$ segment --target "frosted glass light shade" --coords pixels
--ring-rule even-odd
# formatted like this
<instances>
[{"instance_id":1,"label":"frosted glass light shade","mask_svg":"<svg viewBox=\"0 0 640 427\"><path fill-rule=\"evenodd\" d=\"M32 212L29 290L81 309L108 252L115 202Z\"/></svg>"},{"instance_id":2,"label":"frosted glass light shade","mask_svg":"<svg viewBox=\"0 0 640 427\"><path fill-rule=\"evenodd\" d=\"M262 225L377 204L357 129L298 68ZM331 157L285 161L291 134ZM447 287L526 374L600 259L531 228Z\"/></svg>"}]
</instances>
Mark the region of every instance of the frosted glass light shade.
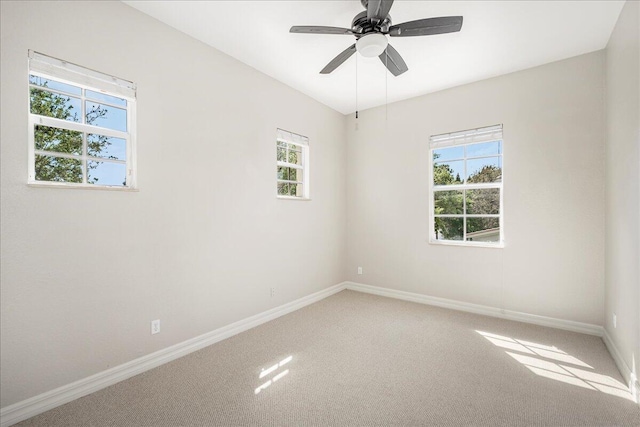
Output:
<instances>
[{"instance_id":1,"label":"frosted glass light shade","mask_svg":"<svg viewBox=\"0 0 640 427\"><path fill-rule=\"evenodd\" d=\"M367 57L374 57L378 56L384 52L387 46L388 41L385 35L378 33L372 33L364 36L357 40L356 45L356 49L362 56Z\"/></svg>"}]
</instances>

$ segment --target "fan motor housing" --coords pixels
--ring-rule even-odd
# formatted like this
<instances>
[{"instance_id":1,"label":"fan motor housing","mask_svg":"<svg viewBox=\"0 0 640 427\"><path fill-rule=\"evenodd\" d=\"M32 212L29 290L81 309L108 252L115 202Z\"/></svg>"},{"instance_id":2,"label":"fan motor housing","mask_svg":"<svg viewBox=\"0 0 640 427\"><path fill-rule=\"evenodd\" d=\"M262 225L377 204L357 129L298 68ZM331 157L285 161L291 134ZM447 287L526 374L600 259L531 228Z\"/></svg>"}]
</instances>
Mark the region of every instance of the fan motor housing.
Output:
<instances>
[{"instance_id":1,"label":"fan motor housing","mask_svg":"<svg viewBox=\"0 0 640 427\"><path fill-rule=\"evenodd\" d=\"M381 22L375 25L368 19L367 15L367 11L363 11L355 16L353 19L351 28L353 31L362 35L372 32L381 32L386 33L391 25L391 16L389 15ZM363 4L369 0L362 0Z\"/></svg>"}]
</instances>

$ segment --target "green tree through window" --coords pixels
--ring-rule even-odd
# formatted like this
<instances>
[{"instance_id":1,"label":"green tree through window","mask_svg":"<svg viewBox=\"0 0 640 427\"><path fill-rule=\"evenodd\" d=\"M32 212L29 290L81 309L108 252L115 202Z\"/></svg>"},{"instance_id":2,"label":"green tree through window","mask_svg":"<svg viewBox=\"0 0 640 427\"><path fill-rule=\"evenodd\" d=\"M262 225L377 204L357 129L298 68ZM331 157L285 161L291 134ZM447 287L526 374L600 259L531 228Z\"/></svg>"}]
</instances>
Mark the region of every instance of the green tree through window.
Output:
<instances>
[{"instance_id":1,"label":"green tree through window","mask_svg":"<svg viewBox=\"0 0 640 427\"><path fill-rule=\"evenodd\" d=\"M502 140L498 139L475 143L442 143L442 136L436 136L436 145L431 149L432 157L432 199L433 237L437 240L488 242L500 243L502 238L500 225L501 217L502 167Z\"/></svg>"},{"instance_id":2,"label":"green tree through window","mask_svg":"<svg viewBox=\"0 0 640 427\"><path fill-rule=\"evenodd\" d=\"M447 214L463 214L463 192L459 191L443 191L436 193L434 204L435 204L434 212L436 215ZM454 240L458 236L462 236L463 224L463 218L449 218L435 217L435 228L436 234L439 230L446 240ZM452 168L448 164L436 162L440 155L434 152L433 161L434 185L443 185L462 184L459 174L454 177Z\"/></svg>"},{"instance_id":3,"label":"green tree through window","mask_svg":"<svg viewBox=\"0 0 640 427\"><path fill-rule=\"evenodd\" d=\"M81 155L83 150L82 132L53 127L36 125L34 131L35 150L52 152L53 156L35 155L35 165L36 179L40 181L69 182L82 183L82 162L78 159L62 157L56 157L54 153ZM49 81L43 77L31 76L29 82L42 88L30 88L30 110L32 114L75 122L81 122L80 117L81 113L71 102L71 97L48 91ZM111 144L108 137L101 135L91 134L87 139L88 148L94 153L99 154ZM108 109L100 105L93 105L85 112L84 123L92 125L99 119L107 115ZM88 163L88 169L96 169L102 162L94 161ZM98 183L98 178L93 176L92 183Z\"/></svg>"}]
</instances>

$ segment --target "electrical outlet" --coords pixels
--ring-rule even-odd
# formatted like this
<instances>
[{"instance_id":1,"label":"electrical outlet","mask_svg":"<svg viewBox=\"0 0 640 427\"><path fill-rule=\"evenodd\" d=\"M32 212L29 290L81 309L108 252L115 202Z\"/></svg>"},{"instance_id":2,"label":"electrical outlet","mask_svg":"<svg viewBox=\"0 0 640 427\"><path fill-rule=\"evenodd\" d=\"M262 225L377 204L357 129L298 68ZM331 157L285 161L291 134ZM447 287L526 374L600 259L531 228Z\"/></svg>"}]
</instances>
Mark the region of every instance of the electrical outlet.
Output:
<instances>
[{"instance_id":1,"label":"electrical outlet","mask_svg":"<svg viewBox=\"0 0 640 427\"><path fill-rule=\"evenodd\" d=\"M616 314L613 314L613 327L616 328L617 328L617 318Z\"/></svg>"},{"instance_id":2,"label":"electrical outlet","mask_svg":"<svg viewBox=\"0 0 640 427\"><path fill-rule=\"evenodd\" d=\"M358 275L362 275L363 274L363 270L362 267L358 267L357 272Z\"/></svg>"},{"instance_id":3,"label":"electrical outlet","mask_svg":"<svg viewBox=\"0 0 640 427\"><path fill-rule=\"evenodd\" d=\"M151 322L151 334L156 334L160 332L160 320L158 319Z\"/></svg>"},{"instance_id":4,"label":"electrical outlet","mask_svg":"<svg viewBox=\"0 0 640 427\"><path fill-rule=\"evenodd\" d=\"M276 291L275 287L271 287L270 290L270 296L273 297L275 296Z\"/></svg>"}]
</instances>

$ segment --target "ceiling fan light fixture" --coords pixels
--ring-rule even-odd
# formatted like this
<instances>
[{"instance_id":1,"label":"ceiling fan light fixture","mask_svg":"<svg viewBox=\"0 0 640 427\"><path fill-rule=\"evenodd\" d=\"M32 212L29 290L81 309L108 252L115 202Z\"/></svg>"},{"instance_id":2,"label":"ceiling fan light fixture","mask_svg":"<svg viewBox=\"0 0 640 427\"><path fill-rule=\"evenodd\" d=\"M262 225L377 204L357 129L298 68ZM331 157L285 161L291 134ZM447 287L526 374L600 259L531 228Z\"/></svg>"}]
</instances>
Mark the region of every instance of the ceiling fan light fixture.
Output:
<instances>
[{"instance_id":1,"label":"ceiling fan light fixture","mask_svg":"<svg viewBox=\"0 0 640 427\"><path fill-rule=\"evenodd\" d=\"M356 45L356 49L362 56L367 57L375 57L381 55L385 50L388 44L387 38L384 34L378 33L374 33L365 35L357 40Z\"/></svg>"}]
</instances>

